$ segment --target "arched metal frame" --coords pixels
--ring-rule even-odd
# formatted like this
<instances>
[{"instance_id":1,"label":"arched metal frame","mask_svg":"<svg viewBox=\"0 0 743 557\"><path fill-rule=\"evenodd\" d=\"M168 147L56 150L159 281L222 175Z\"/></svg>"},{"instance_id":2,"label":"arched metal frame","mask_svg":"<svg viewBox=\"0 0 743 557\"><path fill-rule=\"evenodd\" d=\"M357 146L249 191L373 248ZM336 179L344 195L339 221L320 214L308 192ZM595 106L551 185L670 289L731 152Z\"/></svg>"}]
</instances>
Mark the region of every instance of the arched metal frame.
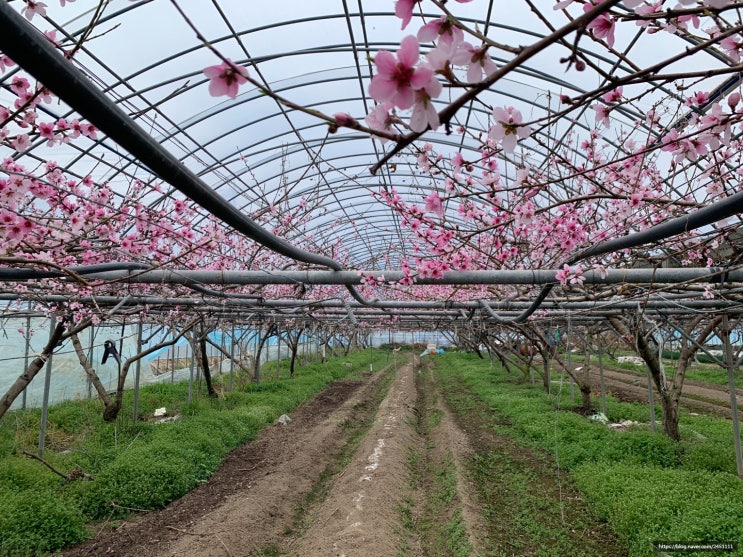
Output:
<instances>
[{"instance_id":1,"label":"arched metal frame","mask_svg":"<svg viewBox=\"0 0 743 557\"><path fill-rule=\"evenodd\" d=\"M421 178L412 165L403 159L394 173L387 167L374 176L367 169L383 155L384 147L363 134L344 129L328 136L326 123L289 109L255 90L243 90L234 102L206 96L206 81L199 68L217 62L173 11L182 45L150 53L150 59L122 64L121 53L112 52L98 43L114 44L142 24L151 10L172 10L168 3L140 2L116 8L97 22L97 29L111 29L102 38L83 44L76 63L106 95L128 111L133 121L149 126L151 135L185 166L245 216L260 215L280 200L288 207L295 207L301 198L311 198L316 210L302 227L286 237L288 243L303 242L312 234L311 251L321 252L337 238L344 237L345 268L382 272L397 269L401 259L409 256L410 234L389 208L372 200L370 193L393 186L414 204L441 185ZM400 37L399 22L390 12L367 11L361 0L352 9L346 1L323 12L284 20L279 13L273 21L249 22L250 27L238 28L240 2L214 2L197 25L215 47L259 77L272 91L328 113L344 110L361 120L374 103L366 91L373 69L368 59L381 49L395 49ZM559 91L577 97L597 85L554 71L555 53L548 51L518 68L513 75L482 95L483 105L468 104L457 117L487 131L490 115L485 105L515 104L525 111L554 112ZM136 177L151 183L153 176L141 163L107 138L67 147L65 171L81 178L94 169L96 178L124 188ZM545 30L518 26L518 14L499 14L498 21L492 20L493 2L473 2L462 21L493 35L522 38L525 45L545 36ZM527 144L535 166L546 166L550 152L541 145L556 144L560 136L574 128L591 129L591 119L582 105L552 129L538 130ZM476 144L465 137L436 132L425 135L441 152L475 152ZM579 52L616 76L632 71L621 58L612 59L592 52L582 44ZM49 16L45 22L71 40L78 40L86 29L78 24L82 14L67 25ZM721 68L731 63L713 50L694 60L700 67ZM44 162L50 153L40 141L21 158ZM614 116L625 123L644 117L643 113L622 108ZM63 105L44 109L56 117L74 117L76 112ZM173 188L161 195L152 191L144 201L157 205L164 196L179 196ZM659 82L659 97L679 94ZM504 164L504 180L513 179L514 165ZM291 76L275 74L293 67L304 70ZM304 48L291 48L301 37L310 39ZM630 38L625 53L642 48ZM570 146L572 157L582 158L582 152ZM720 299L718 306L733 309L728 301ZM730 88L722 77L714 85ZM679 175L666 177L670 184L678 179ZM451 225L465 225L453 216ZM329 29L327 38L317 30Z\"/></svg>"}]
</instances>

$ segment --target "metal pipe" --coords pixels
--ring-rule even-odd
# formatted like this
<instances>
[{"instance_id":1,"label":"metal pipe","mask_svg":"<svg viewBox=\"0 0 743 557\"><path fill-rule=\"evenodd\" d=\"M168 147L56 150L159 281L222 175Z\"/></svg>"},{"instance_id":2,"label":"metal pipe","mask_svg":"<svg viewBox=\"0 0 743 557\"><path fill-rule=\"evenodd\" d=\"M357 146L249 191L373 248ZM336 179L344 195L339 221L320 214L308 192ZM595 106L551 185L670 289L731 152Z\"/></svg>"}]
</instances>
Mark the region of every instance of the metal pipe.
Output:
<instances>
[{"instance_id":1,"label":"metal pipe","mask_svg":"<svg viewBox=\"0 0 743 557\"><path fill-rule=\"evenodd\" d=\"M735 367L730 340L730 327L727 313L722 315L722 335L724 344L725 356L725 365L727 369L730 394L733 429L734 446L736 458L737 474L739 478L743 479L743 452L741 448L741 442L739 418L737 406L737 396L735 382Z\"/></svg>"},{"instance_id":2,"label":"metal pipe","mask_svg":"<svg viewBox=\"0 0 743 557\"><path fill-rule=\"evenodd\" d=\"M345 285L360 285L363 277L356 271L252 271L156 270L131 272L127 270L100 272L88 272L78 266L75 271L89 279L145 284L160 283L191 285L264 285L268 284ZM670 284L692 282L719 283L723 278L726 283L743 281L743 269L728 270L721 267L700 268L612 269L603 274L593 269L586 270L582 276L585 284ZM415 277L416 285L534 285L557 284L555 276L559 269L536 269L531 270L446 271L441 278L425 277ZM32 271L25 269L6 269L0 269L0 280L10 282L30 280ZM394 283L408 276L401 271L389 270L365 272L364 277L380 278L383 282ZM40 272L39 278L46 278L46 271ZM22 271L17 278L15 271Z\"/></svg>"},{"instance_id":3,"label":"metal pipe","mask_svg":"<svg viewBox=\"0 0 743 557\"><path fill-rule=\"evenodd\" d=\"M44 386L42 404L42 409L38 447L38 456L42 458L45 444L46 431L48 415L50 388L52 368L53 350L49 354L46 363ZM53 314L50 319L50 341L56 327L56 316Z\"/></svg>"},{"instance_id":4,"label":"metal pipe","mask_svg":"<svg viewBox=\"0 0 743 557\"><path fill-rule=\"evenodd\" d=\"M213 304L202 298L169 298L158 296L139 296L129 295L123 300L132 305L165 306L193 306L208 309L235 311L240 308L305 308L312 311L317 311L329 308L342 308L382 310L402 309L441 310L450 310L466 321L471 318L463 311L483 308L481 301L449 301L445 302L412 300L406 301L379 301L372 309L357 302L345 302L335 299L314 301L290 299L283 299L255 301L240 299L221 299ZM647 309L680 309L678 310L729 308L733 311L737 308L743 307L743 301L739 302L720 298L697 300L685 300L677 298L651 296L640 301L640 307ZM639 302L628 300L598 300L594 301L580 301L544 302L542 309L571 311L580 310L595 310L636 309ZM75 300L83 304L95 304L101 307L122 304L122 297L105 295L92 297L76 297ZM518 311L532 304L526 301L496 302L485 302L490 309ZM71 297L63 295L35 295L33 300L49 303L57 303L69 301ZM0 293L0 301L14 301L23 299L22 295L11 293ZM25 317L28 312L15 312L13 317ZM35 312L32 316L43 316L42 312Z\"/></svg>"}]
</instances>

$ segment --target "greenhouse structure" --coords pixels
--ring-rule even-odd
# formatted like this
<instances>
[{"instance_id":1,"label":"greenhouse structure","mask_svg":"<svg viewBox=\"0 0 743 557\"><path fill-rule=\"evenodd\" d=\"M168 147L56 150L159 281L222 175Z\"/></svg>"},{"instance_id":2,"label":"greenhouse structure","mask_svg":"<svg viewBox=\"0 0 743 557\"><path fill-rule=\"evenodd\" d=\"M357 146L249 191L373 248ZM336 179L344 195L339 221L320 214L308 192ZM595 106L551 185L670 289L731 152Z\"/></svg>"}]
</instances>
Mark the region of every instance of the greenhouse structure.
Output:
<instances>
[{"instance_id":1,"label":"greenhouse structure","mask_svg":"<svg viewBox=\"0 0 743 557\"><path fill-rule=\"evenodd\" d=\"M208 556L743 555L743 455L740 426L743 377L743 2L726 0L280 0L276 5L234 0L0 0L0 557L66 555Z\"/></svg>"}]
</instances>

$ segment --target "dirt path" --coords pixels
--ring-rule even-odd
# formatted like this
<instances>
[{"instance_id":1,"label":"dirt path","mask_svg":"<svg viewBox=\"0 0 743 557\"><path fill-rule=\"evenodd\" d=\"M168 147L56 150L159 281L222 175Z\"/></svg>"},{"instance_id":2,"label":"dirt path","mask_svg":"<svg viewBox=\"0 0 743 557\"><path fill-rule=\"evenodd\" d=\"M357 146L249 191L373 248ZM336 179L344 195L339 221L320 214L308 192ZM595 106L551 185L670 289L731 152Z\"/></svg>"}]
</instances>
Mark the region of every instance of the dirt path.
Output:
<instances>
[{"instance_id":1,"label":"dirt path","mask_svg":"<svg viewBox=\"0 0 743 557\"><path fill-rule=\"evenodd\" d=\"M408 364L400 369L390 388L388 395L381 403L375 420L352 459L334 483L332 490L321 507L314 512L311 526L293 546L290 555L299 557L358 556L374 555L387 556L396 555L399 542L397 526L399 519L397 510L408 482L407 449L412 443L414 433L412 425L416 394L414 365Z\"/></svg>"},{"instance_id":2,"label":"dirt path","mask_svg":"<svg viewBox=\"0 0 743 557\"><path fill-rule=\"evenodd\" d=\"M233 556L261 555L265 549L282 543L288 531L293 529L304 500L333 465L335 456L342 453L349 436L357 429L362 429L373 416L386 387L385 380L393 370L388 373L378 372L363 381L339 381L292 413L292 421L285 426L276 425L266 428L256 440L247 443L230 454L210 480L160 511L140 514L129 520L115 525L104 525L96 538L61 554L65 557L76 557L106 555L139 557L188 556Z\"/></svg>"},{"instance_id":3,"label":"dirt path","mask_svg":"<svg viewBox=\"0 0 743 557\"><path fill-rule=\"evenodd\" d=\"M706 383L687 379L684 383L681 399L681 405L693 411L731 417L730 402L730 396L727 387L710 383ZM647 376L639 372L611 366L605 366L604 373L607 392L616 396L621 400L647 402L648 394L647 387L648 383ZM597 365L591 365L591 371L592 389L595 394L600 392L600 385L599 370ZM743 419L743 389L736 389L737 402L740 415Z\"/></svg>"}]
</instances>

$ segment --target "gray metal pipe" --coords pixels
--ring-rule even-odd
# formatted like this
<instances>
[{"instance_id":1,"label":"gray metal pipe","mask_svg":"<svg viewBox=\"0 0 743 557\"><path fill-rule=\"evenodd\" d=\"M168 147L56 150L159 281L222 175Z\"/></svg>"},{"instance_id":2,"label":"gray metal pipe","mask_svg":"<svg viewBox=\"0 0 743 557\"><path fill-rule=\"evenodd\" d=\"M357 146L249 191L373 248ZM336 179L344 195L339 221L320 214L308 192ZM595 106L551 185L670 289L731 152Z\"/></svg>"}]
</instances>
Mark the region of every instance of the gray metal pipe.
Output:
<instances>
[{"instance_id":1,"label":"gray metal pipe","mask_svg":"<svg viewBox=\"0 0 743 557\"><path fill-rule=\"evenodd\" d=\"M344 309L347 317L348 310L369 307L357 302L345 302L338 300L324 300L312 301L289 299L263 300L229 299L208 300L199 298L168 298L157 296L138 296L130 295L125 299L114 296L81 297L74 300L84 304L96 304L100 307L129 308L141 305L152 306L154 312L158 306L177 306L216 311L237 311L242 308L274 310L280 309L295 310L305 309L306 313L326 311L333 308ZM738 308L743 308L743 302L719 298L713 299L669 299L658 297L640 300L615 300L544 302L542 309L553 311L585 311L589 310L601 312L622 309L635 309L639 306L645 309L660 310L701 310L728 309L734 311ZM487 310L512 311L521 310L530 306L530 302L522 301L501 302L483 301L440 302L432 301L378 301L373 310L452 310L452 313L475 309L484 309L490 318L494 315ZM48 303L62 303L72 299L63 295L34 296L36 301ZM0 301L15 301L24 299L20 294L4 293L0 295ZM21 310L12 313L14 318L29 315L39 316L43 313ZM459 313L456 315L468 320L468 315Z\"/></svg>"},{"instance_id":2,"label":"gray metal pipe","mask_svg":"<svg viewBox=\"0 0 743 557\"><path fill-rule=\"evenodd\" d=\"M147 284L227 285L305 284L310 285L360 285L363 277L356 271L224 271L158 270L135 272L124 270L84 274L87 279ZM670 284L690 282L721 283L743 282L743 269L728 271L719 267L705 268L614 269L606 271L604 276L596 270L590 269L582 273L584 284ZM557 269L538 269L534 270L506 270L454 271L444 272L442 278L416 277L416 285L536 285L556 284ZM401 271L365 271L364 276L396 283L407 276ZM6 273L2 279L13 283L13 276ZM27 280L29 274L25 273L20 280Z\"/></svg>"}]
</instances>

